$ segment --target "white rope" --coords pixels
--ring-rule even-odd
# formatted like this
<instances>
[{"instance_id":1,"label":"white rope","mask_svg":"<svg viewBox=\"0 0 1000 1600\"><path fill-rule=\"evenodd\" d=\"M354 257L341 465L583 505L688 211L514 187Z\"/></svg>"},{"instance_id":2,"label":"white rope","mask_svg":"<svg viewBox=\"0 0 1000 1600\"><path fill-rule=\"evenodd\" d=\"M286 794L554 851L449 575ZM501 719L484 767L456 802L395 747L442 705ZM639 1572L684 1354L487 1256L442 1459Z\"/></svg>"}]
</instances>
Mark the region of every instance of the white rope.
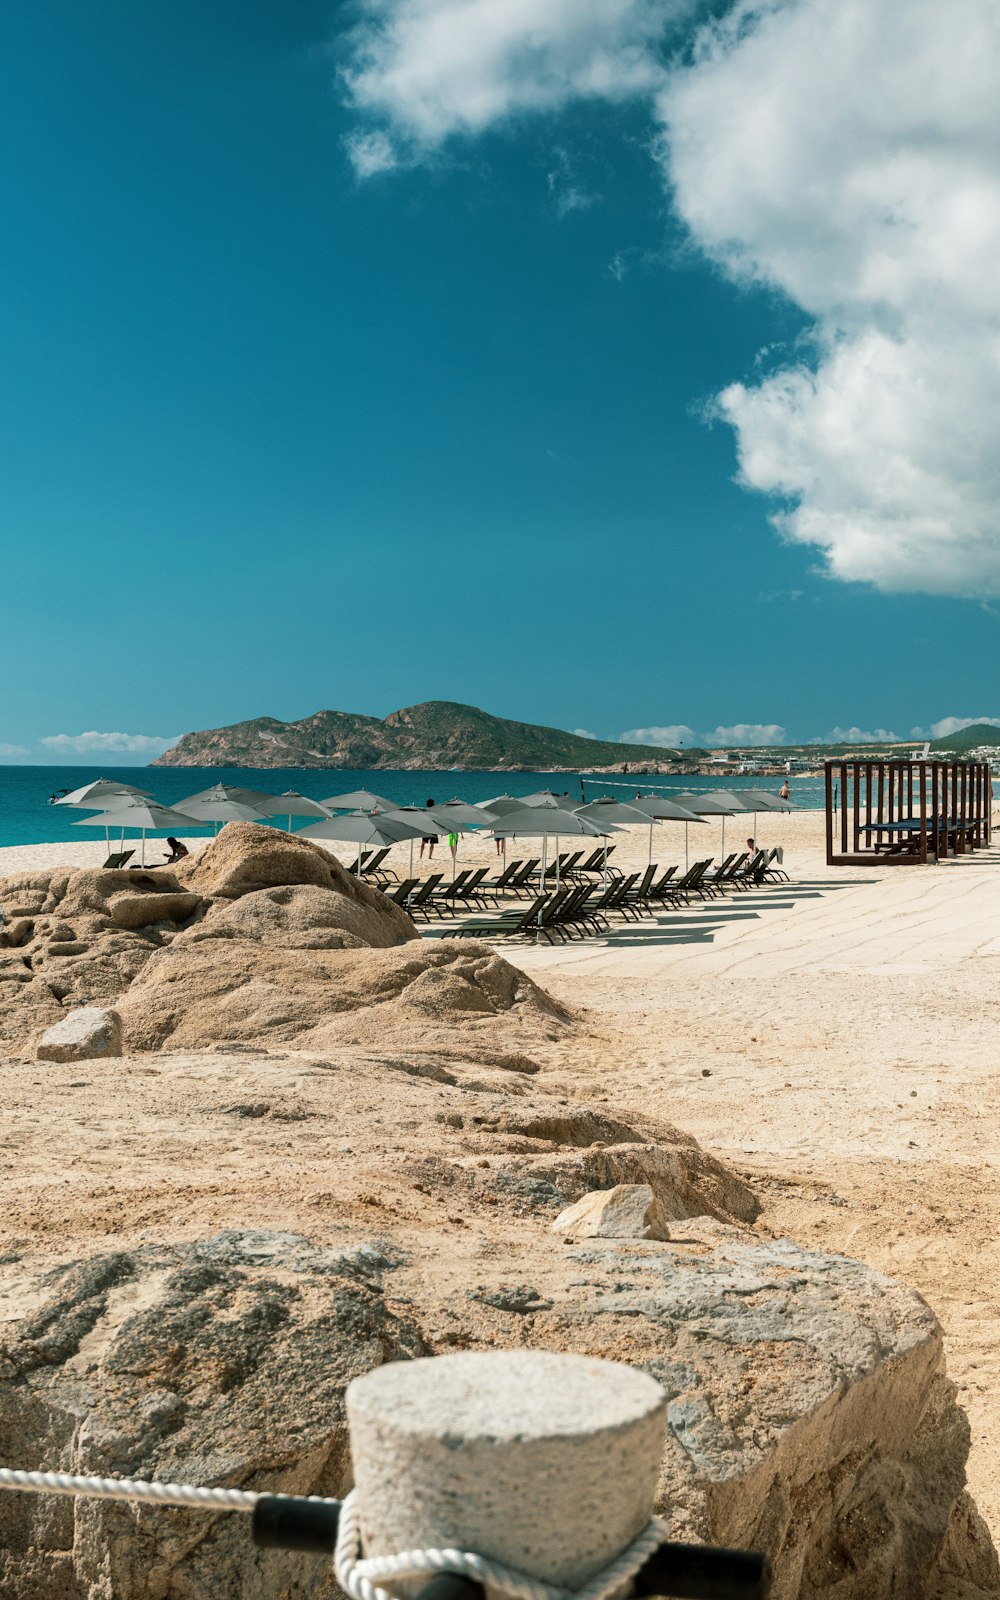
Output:
<instances>
[{"instance_id":1,"label":"white rope","mask_svg":"<svg viewBox=\"0 0 1000 1600\"><path fill-rule=\"evenodd\" d=\"M516 1600L605 1600L633 1579L652 1553L669 1537L666 1525L654 1517L631 1545L577 1592L545 1582L504 1564L473 1553L450 1549L411 1550L390 1556L360 1559L361 1529L357 1506L353 1490L342 1503L334 1561L337 1581L351 1600L397 1600L392 1590L381 1587L378 1580L449 1573L461 1575Z\"/></svg>"},{"instance_id":2,"label":"white rope","mask_svg":"<svg viewBox=\"0 0 1000 1600\"><path fill-rule=\"evenodd\" d=\"M197 1487L189 1485L39 1472L0 1468L0 1487L38 1493L45 1492L63 1495L79 1495L102 1499L150 1501L165 1505L252 1512L260 1496L256 1493L234 1489Z\"/></svg>"}]
</instances>

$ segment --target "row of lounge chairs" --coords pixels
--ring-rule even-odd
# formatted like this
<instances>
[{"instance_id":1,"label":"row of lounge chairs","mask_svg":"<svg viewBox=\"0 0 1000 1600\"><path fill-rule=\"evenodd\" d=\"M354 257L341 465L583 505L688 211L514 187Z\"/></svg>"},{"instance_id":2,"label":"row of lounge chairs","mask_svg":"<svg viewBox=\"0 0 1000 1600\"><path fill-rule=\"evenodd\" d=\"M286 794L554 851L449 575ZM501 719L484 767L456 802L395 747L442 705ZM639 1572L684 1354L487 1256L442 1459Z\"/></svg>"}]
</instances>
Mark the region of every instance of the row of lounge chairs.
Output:
<instances>
[{"instance_id":1,"label":"row of lounge chairs","mask_svg":"<svg viewBox=\"0 0 1000 1600\"><path fill-rule=\"evenodd\" d=\"M486 868L460 873L453 882L445 884L441 873L424 880L408 879L390 889L387 896L417 919L442 921L464 915L465 919L452 930L454 936L491 938L517 935L546 938L547 942L608 932L612 916L635 922L661 908L675 908L720 897L731 890L744 891L769 881L789 881L777 861L777 851L733 854L713 870L711 858L697 862L679 877L676 865L662 870L653 863L641 873L609 875L605 883L577 882L560 867L560 881L523 904L501 911L500 897L540 888L534 881L538 861L513 863L492 881Z\"/></svg>"}]
</instances>

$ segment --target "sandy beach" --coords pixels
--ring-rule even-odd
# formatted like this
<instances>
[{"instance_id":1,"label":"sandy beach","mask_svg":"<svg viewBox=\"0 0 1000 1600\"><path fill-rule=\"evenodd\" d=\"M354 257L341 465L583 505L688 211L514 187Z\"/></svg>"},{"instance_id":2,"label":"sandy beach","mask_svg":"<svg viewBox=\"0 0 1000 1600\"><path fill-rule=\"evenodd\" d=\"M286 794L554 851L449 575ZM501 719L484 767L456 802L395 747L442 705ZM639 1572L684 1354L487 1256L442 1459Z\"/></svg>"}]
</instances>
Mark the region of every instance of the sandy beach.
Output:
<instances>
[{"instance_id":1,"label":"sandy beach","mask_svg":"<svg viewBox=\"0 0 1000 1600\"><path fill-rule=\"evenodd\" d=\"M928 868L827 869L824 862L821 813L760 816L759 841L783 845L791 881L619 927L608 937L553 947L504 943L503 954L585 1017L585 1032L570 1047L553 1046L544 1065L547 1086L623 1117L640 1112L675 1123L749 1179L764 1201L763 1229L856 1256L921 1291L945 1325L949 1366L973 1428L969 1486L994 1533L1000 1532L1000 1478L991 1444L1000 1419L1000 1298L996 1290L1000 1260L1000 1122L993 1059L1000 967L999 850ZM84 842L0 850L0 875L56 865L94 866L104 857L103 843ZM614 861L624 868L646 864L648 832L618 833ZM664 864L683 856L683 827L656 827L653 857ZM493 843L466 835L461 840L459 866L496 862ZM691 829L691 857L720 854L720 826ZM446 847L414 870L451 870ZM743 841L746 818L727 822L727 845ZM409 854L399 846L392 857L401 872ZM160 855L160 841L148 842L147 861ZM334 847L345 862L353 851Z\"/></svg>"}]
</instances>

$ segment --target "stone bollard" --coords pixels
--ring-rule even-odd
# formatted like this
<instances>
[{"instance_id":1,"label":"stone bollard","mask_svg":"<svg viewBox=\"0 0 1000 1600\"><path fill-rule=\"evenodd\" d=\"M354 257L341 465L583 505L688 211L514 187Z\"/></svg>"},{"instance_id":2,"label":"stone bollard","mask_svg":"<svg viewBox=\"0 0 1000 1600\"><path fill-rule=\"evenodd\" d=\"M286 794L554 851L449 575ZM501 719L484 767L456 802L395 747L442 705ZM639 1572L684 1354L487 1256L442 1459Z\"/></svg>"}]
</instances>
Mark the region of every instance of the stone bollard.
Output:
<instances>
[{"instance_id":1,"label":"stone bollard","mask_svg":"<svg viewBox=\"0 0 1000 1600\"><path fill-rule=\"evenodd\" d=\"M657 1382L634 1369L604 1361L545 1351L472 1352L384 1365L354 1380L345 1392L364 1555L383 1556L417 1548L452 1547L489 1557L554 1584L576 1589L600 1571L640 1533L649 1521L664 1442L665 1394ZM427 1578L390 1584L403 1597L415 1595Z\"/></svg>"}]
</instances>

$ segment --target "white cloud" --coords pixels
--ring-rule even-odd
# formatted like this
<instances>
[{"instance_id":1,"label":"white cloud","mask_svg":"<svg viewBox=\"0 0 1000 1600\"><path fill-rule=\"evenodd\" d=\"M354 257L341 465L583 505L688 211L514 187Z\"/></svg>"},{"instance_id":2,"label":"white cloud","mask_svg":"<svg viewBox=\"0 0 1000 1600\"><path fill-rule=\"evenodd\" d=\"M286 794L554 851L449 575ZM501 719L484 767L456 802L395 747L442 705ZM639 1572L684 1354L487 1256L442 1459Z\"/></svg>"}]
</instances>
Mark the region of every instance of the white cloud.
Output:
<instances>
[{"instance_id":1,"label":"white cloud","mask_svg":"<svg viewBox=\"0 0 1000 1600\"><path fill-rule=\"evenodd\" d=\"M731 726L719 726L704 736L704 744L713 747L755 747L788 744L787 730L782 725L772 724L736 724Z\"/></svg>"},{"instance_id":2,"label":"white cloud","mask_svg":"<svg viewBox=\"0 0 1000 1600\"><path fill-rule=\"evenodd\" d=\"M742 482L785 502L774 520L785 537L822 550L830 575L881 587L977 597L1000 594L1000 456L994 447L1000 412L1000 172L999 7L987 0L774 0L740 0L724 20L701 31L693 64L676 72L658 102L666 133L660 150L676 203L695 240L732 278L778 287L815 320L815 356L751 384L733 383L718 398L718 411L736 429Z\"/></svg>"},{"instance_id":3,"label":"white cloud","mask_svg":"<svg viewBox=\"0 0 1000 1600\"><path fill-rule=\"evenodd\" d=\"M849 727L836 726L826 734L814 736L806 742L814 745L896 743L900 742L900 735L892 731L881 728L866 730L854 725ZM924 737L917 732L910 737Z\"/></svg>"},{"instance_id":4,"label":"white cloud","mask_svg":"<svg viewBox=\"0 0 1000 1600\"><path fill-rule=\"evenodd\" d=\"M28 748L22 745L14 743L0 743L0 759L10 759L29 754Z\"/></svg>"},{"instance_id":5,"label":"white cloud","mask_svg":"<svg viewBox=\"0 0 1000 1600\"><path fill-rule=\"evenodd\" d=\"M830 576L883 588L987 598L1000 594L1000 454L994 446L1000 412L1000 95L997 91L1000 5L984 0L736 0L725 17L701 26L682 62L666 70L663 50L677 24L696 10L692 0L377 0L363 0L344 83L362 124L349 145L362 176L425 157L453 135L472 135L522 114L554 111L577 99L646 100L659 131L656 147L678 211L695 241L731 278L777 287L812 318L812 354L755 382L733 382L717 397L716 410L736 431L741 482L780 501L774 520L785 539L820 550ZM622 251L608 268L618 278L628 266Z\"/></svg>"},{"instance_id":6,"label":"white cloud","mask_svg":"<svg viewBox=\"0 0 1000 1600\"><path fill-rule=\"evenodd\" d=\"M383 131L377 129L366 132L355 131L346 140L349 157L358 177L363 179L394 169L399 163L392 141Z\"/></svg>"},{"instance_id":7,"label":"white cloud","mask_svg":"<svg viewBox=\"0 0 1000 1600\"><path fill-rule=\"evenodd\" d=\"M931 734L936 739L946 738L971 726L984 724L1000 728L1000 718L986 716L976 717L963 717L949 716L931 724Z\"/></svg>"},{"instance_id":8,"label":"white cloud","mask_svg":"<svg viewBox=\"0 0 1000 1600\"><path fill-rule=\"evenodd\" d=\"M693 731L688 725L679 725L655 726L628 730L619 735L619 743L636 744L669 748L676 748L682 744L689 744L696 738Z\"/></svg>"},{"instance_id":9,"label":"white cloud","mask_svg":"<svg viewBox=\"0 0 1000 1600\"><path fill-rule=\"evenodd\" d=\"M598 736L589 730L582 728L576 728L572 730L576 736L592 740L596 740Z\"/></svg>"},{"instance_id":10,"label":"white cloud","mask_svg":"<svg viewBox=\"0 0 1000 1600\"><path fill-rule=\"evenodd\" d=\"M671 20L688 8L690 0L473 0L362 0L361 19L352 36L353 51L344 78L351 102L367 123L380 131L395 161L421 157L455 134L474 134L521 113L552 111L577 98L622 99L651 92L665 80L657 49Z\"/></svg>"},{"instance_id":11,"label":"white cloud","mask_svg":"<svg viewBox=\"0 0 1000 1600\"><path fill-rule=\"evenodd\" d=\"M75 754L124 752L155 755L160 754L177 743L179 736L166 737L138 734L90 731L75 735L59 734L41 737L39 744L56 753Z\"/></svg>"}]
</instances>

